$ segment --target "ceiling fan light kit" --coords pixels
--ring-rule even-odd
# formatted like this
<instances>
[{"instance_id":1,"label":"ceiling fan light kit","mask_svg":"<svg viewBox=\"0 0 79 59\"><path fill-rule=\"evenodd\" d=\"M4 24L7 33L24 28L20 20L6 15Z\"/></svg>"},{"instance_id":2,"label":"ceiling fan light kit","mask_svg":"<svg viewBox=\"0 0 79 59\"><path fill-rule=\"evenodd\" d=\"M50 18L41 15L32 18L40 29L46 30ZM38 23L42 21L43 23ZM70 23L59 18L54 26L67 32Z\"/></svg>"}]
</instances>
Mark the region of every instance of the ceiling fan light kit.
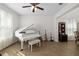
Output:
<instances>
[{"instance_id":1,"label":"ceiling fan light kit","mask_svg":"<svg viewBox=\"0 0 79 59\"><path fill-rule=\"evenodd\" d=\"M32 5L28 6L22 6L22 8L32 7L32 12L34 12L38 9L43 10L45 9L38 6L37 5L41 4L39 3L29 3Z\"/></svg>"}]
</instances>

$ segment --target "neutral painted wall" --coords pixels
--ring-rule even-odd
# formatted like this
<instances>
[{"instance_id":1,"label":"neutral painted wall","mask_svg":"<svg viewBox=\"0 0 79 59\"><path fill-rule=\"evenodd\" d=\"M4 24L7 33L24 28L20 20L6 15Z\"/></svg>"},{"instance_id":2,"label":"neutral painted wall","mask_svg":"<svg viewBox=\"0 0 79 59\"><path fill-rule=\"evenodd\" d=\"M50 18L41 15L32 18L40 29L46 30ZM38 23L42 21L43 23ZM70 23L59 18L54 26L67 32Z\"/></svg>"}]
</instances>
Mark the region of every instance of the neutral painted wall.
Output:
<instances>
[{"instance_id":1,"label":"neutral painted wall","mask_svg":"<svg viewBox=\"0 0 79 59\"><path fill-rule=\"evenodd\" d=\"M33 27L34 27L41 32L41 33L43 36L45 32L45 28L46 29L48 37L48 40L50 40L50 34L51 32L54 36L54 30L55 32L54 27L55 21L53 17L54 16L21 16L20 21L21 19L20 23L20 27L24 27L30 24L34 24Z\"/></svg>"},{"instance_id":2,"label":"neutral painted wall","mask_svg":"<svg viewBox=\"0 0 79 59\"><path fill-rule=\"evenodd\" d=\"M2 4L0 4L0 9L1 9L12 14L13 18L13 31L14 33L17 28L18 30L19 24L18 19L19 21L19 15L15 12L6 6ZM13 39L3 39L1 40L0 38L0 50L8 46L16 41L15 37L11 38Z\"/></svg>"}]
</instances>

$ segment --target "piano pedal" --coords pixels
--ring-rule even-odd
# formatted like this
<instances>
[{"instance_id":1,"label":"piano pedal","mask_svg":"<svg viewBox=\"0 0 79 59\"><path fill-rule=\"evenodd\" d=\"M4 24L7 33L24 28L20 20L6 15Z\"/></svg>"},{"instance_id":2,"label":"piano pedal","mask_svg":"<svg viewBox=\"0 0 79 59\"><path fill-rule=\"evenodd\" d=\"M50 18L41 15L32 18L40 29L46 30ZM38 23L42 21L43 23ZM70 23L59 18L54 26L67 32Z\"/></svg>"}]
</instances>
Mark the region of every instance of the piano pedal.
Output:
<instances>
[{"instance_id":1,"label":"piano pedal","mask_svg":"<svg viewBox=\"0 0 79 59\"><path fill-rule=\"evenodd\" d=\"M25 44L25 41L24 42Z\"/></svg>"},{"instance_id":2,"label":"piano pedal","mask_svg":"<svg viewBox=\"0 0 79 59\"><path fill-rule=\"evenodd\" d=\"M0 54L1 57L3 55L1 54Z\"/></svg>"},{"instance_id":3,"label":"piano pedal","mask_svg":"<svg viewBox=\"0 0 79 59\"><path fill-rule=\"evenodd\" d=\"M22 51L23 51L23 49L19 50Z\"/></svg>"}]
</instances>

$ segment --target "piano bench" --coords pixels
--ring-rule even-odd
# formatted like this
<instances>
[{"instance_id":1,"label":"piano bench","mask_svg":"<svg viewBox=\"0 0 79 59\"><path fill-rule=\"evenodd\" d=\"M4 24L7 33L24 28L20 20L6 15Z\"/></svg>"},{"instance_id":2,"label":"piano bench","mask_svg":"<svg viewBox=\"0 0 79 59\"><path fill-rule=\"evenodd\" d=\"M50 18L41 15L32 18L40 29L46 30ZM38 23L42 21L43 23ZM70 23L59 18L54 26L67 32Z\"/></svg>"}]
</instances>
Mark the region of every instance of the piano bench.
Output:
<instances>
[{"instance_id":1,"label":"piano bench","mask_svg":"<svg viewBox=\"0 0 79 59\"><path fill-rule=\"evenodd\" d=\"M31 53L32 51L32 46L35 44L39 44L39 48L41 45L41 41L38 39L34 39L36 40L32 40L28 41L28 49L30 46L31 49Z\"/></svg>"}]
</instances>

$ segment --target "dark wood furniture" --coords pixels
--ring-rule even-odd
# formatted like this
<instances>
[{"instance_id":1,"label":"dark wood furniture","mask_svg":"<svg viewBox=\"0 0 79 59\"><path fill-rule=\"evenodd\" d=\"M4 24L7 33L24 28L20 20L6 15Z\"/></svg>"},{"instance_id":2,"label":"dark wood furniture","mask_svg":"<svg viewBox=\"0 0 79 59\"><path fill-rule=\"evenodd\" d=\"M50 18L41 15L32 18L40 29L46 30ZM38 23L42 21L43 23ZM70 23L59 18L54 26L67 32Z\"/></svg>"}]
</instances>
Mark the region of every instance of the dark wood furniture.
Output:
<instances>
[{"instance_id":1,"label":"dark wood furniture","mask_svg":"<svg viewBox=\"0 0 79 59\"><path fill-rule=\"evenodd\" d=\"M67 40L67 34L64 32L66 32L65 27L65 22L59 22L58 25L58 34L59 42L66 42Z\"/></svg>"}]
</instances>

